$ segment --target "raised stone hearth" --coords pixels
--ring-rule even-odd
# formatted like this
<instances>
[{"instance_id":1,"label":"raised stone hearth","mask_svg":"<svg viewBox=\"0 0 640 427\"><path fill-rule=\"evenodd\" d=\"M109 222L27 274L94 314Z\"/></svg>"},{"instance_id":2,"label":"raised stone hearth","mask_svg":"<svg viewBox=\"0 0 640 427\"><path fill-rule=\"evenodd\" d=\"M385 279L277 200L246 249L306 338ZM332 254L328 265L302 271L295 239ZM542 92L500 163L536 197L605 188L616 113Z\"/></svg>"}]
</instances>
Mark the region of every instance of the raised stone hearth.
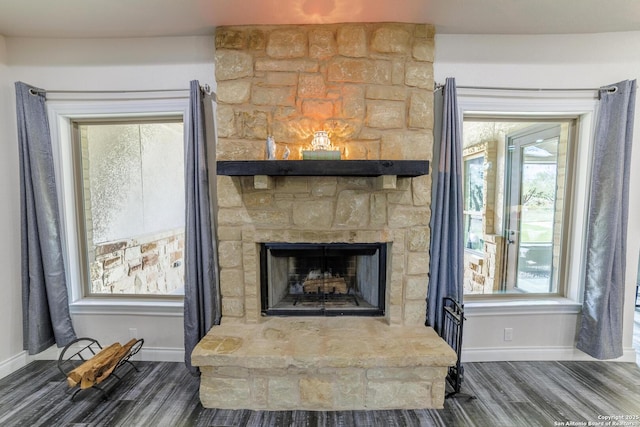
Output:
<instances>
[{"instance_id":1,"label":"raised stone hearth","mask_svg":"<svg viewBox=\"0 0 640 427\"><path fill-rule=\"evenodd\" d=\"M192 356L192 362L202 370L200 398L204 407L231 409L278 410L345 410L442 408L444 399L444 380L449 366L455 363L456 355L431 329L423 326L389 326L382 318L352 317L321 317L289 318L273 317L260 324L226 324L213 328L197 346Z\"/></svg>"}]
</instances>

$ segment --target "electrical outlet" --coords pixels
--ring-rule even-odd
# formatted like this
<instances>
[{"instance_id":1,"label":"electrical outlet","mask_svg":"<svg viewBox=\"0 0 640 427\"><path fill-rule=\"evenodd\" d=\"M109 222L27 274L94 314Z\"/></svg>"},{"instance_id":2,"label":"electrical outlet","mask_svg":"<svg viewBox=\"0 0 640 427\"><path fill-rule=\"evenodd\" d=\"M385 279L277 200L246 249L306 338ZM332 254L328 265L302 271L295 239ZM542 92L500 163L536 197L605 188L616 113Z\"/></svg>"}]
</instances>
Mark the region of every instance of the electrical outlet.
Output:
<instances>
[{"instance_id":1,"label":"electrical outlet","mask_svg":"<svg viewBox=\"0 0 640 427\"><path fill-rule=\"evenodd\" d=\"M512 341L513 337L513 328L505 328L504 331L504 341Z\"/></svg>"},{"instance_id":2,"label":"electrical outlet","mask_svg":"<svg viewBox=\"0 0 640 427\"><path fill-rule=\"evenodd\" d=\"M130 339L137 338L138 332L137 333L137 328L129 328L129 333Z\"/></svg>"}]
</instances>

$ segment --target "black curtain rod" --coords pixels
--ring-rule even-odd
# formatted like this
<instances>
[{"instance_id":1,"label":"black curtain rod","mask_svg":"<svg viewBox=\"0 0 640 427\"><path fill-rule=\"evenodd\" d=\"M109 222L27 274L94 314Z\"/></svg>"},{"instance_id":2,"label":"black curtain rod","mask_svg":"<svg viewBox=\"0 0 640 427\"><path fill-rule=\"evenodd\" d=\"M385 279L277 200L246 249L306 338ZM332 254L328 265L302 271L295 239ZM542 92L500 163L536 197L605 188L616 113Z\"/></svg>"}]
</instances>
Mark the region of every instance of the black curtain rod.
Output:
<instances>
[{"instance_id":1,"label":"black curtain rod","mask_svg":"<svg viewBox=\"0 0 640 427\"><path fill-rule=\"evenodd\" d=\"M523 91L542 92L551 91L549 92L558 91L595 91L606 90L610 93L614 93L619 89L615 86L611 86L599 88L534 88L512 87L500 87L478 86L456 86L457 88L462 89L494 90L515 91ZM434 91L441 90L444 86L444 84L434 83Z\"/></svg>"},{"instance_id":2,"label":"black curtain rod","mask_svg":"<svg viewBox=\"0 0 640 427\"><path fill-rule=\"evenodd\" d=\"M39 94L58 93L64 94L65 93L136 93L143 93L166 92L184 92L189 91L189 88L181 89L163 89L129 90L50 90L31 88L28 92L33 95ZM208 84L200 85L200 89L206 94L211 95L211 94L215 95Z\"/></svg>"}]
</instances>

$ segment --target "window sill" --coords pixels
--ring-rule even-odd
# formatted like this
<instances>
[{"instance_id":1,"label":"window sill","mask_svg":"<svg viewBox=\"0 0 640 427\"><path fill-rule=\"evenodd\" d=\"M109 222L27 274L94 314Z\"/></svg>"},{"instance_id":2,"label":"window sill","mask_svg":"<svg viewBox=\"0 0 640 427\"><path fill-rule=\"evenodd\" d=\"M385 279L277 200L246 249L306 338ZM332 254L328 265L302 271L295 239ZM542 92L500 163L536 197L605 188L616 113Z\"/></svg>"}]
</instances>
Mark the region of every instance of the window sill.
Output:
<instances>
[{"instance_id":1,"label":"window sill","mask_svg":"<svg viewBox=\"0 0 640 427\"><path fill-rule=\"evenodd\" d=\"M91 298L84 298L70 304L70 313L73 315L133 315L156 316L165 316L169 317L178 316L183 316L184 310L184 305L182 300L163 300L135 299Z\"/></svg>"},{"instance_id":2,"label":"window sill","mask_svg":"<svg viewBox=\"0 0 640 427\"><path fill-rule=\"evenodd\" d=\"M581 312L582 305L576 301L561 297L553 297L549 298L523 299L506 299L498 298L468 301L464 303L465 314L473 317L482 316L520 315L527 314L577 314Z\"/></svg>"}]
</instances>

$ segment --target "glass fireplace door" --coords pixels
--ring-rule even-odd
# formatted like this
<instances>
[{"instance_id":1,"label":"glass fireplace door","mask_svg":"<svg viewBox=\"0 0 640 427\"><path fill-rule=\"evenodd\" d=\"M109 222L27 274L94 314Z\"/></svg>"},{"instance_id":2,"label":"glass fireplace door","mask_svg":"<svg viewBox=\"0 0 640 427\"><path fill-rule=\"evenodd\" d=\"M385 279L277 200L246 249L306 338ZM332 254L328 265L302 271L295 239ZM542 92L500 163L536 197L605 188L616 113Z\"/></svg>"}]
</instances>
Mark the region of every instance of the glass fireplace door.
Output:
<instances>
[{"instance_id":1,"label":"glass fireplace door","mask_svg":"<svg viewBox=\"0 0 640 427\"><path fill-rule=\"evenodd\" d=\"M384 315L384 290L386 279L386 245L377 243L369 244L348 244L344 243L324 244L307 244L267 243L262 245L261 256L262 313L266 315Z\"/></svg>"}]
</instances>

